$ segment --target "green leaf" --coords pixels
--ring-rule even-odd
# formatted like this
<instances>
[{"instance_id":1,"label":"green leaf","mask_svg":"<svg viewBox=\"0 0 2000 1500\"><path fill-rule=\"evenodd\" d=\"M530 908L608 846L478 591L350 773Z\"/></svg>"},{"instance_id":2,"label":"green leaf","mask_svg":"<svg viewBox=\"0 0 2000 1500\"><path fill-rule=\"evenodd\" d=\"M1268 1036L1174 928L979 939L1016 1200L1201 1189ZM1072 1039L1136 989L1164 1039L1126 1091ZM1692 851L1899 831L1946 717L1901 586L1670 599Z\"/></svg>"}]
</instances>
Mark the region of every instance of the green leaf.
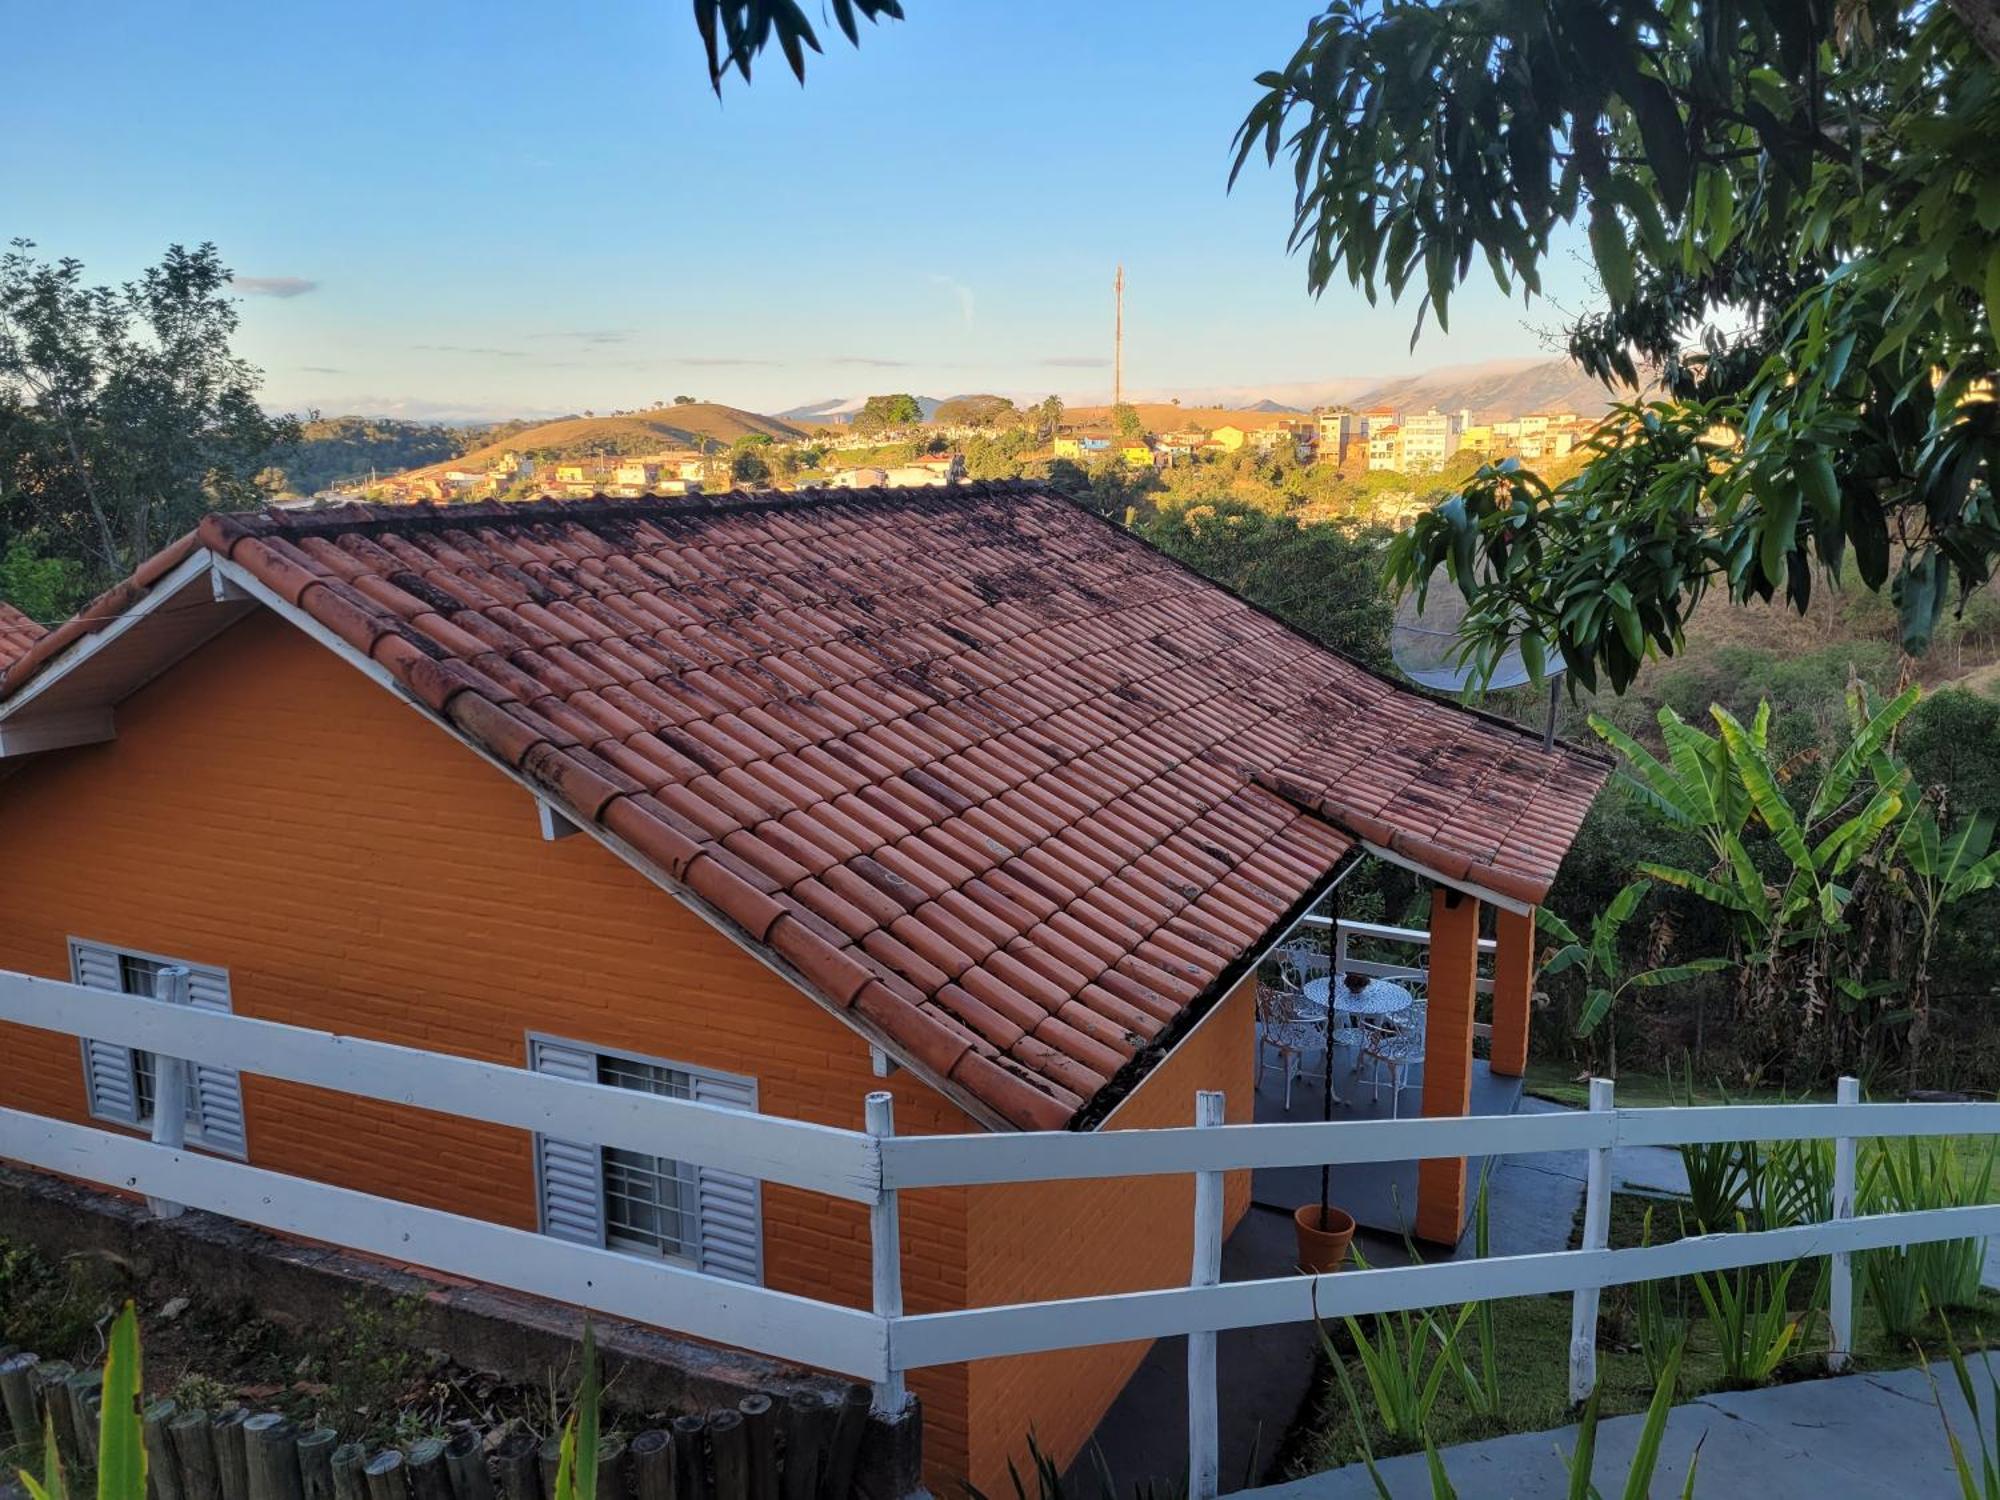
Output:
<instances>
[{"instance_id":1,"label":"green leaf","mask_svg":"<svg viewBox=\"0 0 2000 1500\"><path fill-rule=\"evenodd\" d=\"M1536 909L1536 920L1538 928L1567 944L1576 945L1579 940L1577 935L1569 925L1550 908L1543 906Z\"/></svg>"},{"instance_id":2,"label":"green leaf","mask_svg":"<svg viewBox=\"0 0 2000 1500\"><path fill-rule=\"evenodd\" d=\"M1631 252L1625 228L1610 200L1602 196L1592 198L1589 227L1589 238L1594 259L1607 296L1615 308L1630 303L1635 289L1635 276Z\"/></svg>"},{"instance_id":3,"label":"green leaf","mask_svg":"<svg viewBox=\"0 0 2000 1500\"><path fill-rule=\"evenodd\" d=\"M1759 543L1759 564L1766 578L1775 584L1782 582L1786 575L1786 558L1796 545L1802 498L1798 487L1786 485L1778 488L1776 493L1764 497L1764 511Z\"/></svg>"},{"instance_id":4,"label":"green leaf","mask_svg":"<svg viewBox=\"0 0 2000 1500\"><path fill-rule=\"evenodd\" d=\"M1657 1467L1664 1436L1674 1402L1679 1372L1685 1346L1684 1338L1673 1345L1662 1368L1628 1469L1622 1500L1645 1500L1651 1495L1653 1477ZM1692 1483L1692 1467L1688 1479Z\"/></svg>"},{"instance_id":5,"label":"green leaf","mask_svg":"<svg viewBox=\"0 0 2000 1500\"><path fill-rule=\"evenodd\" d=\"M1609 990L1600 987L1591 989L1588 993L1586 1004L1575 1027L1575 1034L1579 1037L1589 1037L1610 1012L1615 998Z\"/></svg>"},{"instance_id":6,"label":"green leaf","mask_svg":"<svg viewBox=\"0 0 2000 1500\"><path fill-rule=\"evenodd\" d=\"M1545 977L1561 973L1583 961L1589 957L1589 950L1579 943L1572 941L1552 956L1541 972Z\"/></svg>"},{"instance_id":7,"label":"green leaf","mask_svg":"<svg viewBox=\"0 0 2000 1500\"><path fill-rule=\"evenodd\" d=\"M128 1299L112 1327L104 1370L97 1459L99 1500L142 1500L147 1490L147 1461L139 1404L142 1387L141 1360L135 1305Z\"/></svg>"}]
</instances>

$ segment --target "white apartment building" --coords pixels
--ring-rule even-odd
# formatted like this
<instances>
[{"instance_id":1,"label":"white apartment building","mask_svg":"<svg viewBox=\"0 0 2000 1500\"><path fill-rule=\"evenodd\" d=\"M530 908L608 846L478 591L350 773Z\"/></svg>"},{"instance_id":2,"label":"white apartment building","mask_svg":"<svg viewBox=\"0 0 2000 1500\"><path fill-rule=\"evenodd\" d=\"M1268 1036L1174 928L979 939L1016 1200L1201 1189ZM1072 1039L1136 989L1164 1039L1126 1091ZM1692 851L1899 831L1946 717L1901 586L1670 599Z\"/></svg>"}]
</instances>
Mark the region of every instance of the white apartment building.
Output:
<instances>
[{"instance_id":1,"label":"white apartment building","mask_svg":"<svg viewBox=\"0 0 2000 1500\"><path fill-rule=\"evenodd\" d=\"M1466 422L1466 413L1443 413L1433 407L1423 414L1407 417L1401 425L1403 468L1439 467L1457 451Z\"/></svg>"}]
</instances>

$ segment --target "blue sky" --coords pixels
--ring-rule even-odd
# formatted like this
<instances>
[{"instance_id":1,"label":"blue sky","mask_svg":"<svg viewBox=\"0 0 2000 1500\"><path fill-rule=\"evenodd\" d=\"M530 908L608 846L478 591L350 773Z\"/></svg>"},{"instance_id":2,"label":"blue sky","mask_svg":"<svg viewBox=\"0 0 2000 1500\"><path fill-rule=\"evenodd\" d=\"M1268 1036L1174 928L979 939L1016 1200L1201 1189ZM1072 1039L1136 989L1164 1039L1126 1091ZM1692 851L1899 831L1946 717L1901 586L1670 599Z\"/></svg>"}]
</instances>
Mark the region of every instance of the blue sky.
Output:
<instances>
[{"instance_id":1,"label":"blue sky","mask_svg":"<svg viewBox=\"0 0 2000 1500\"><path fill-rule=\"evenodd\" d=\"M1250 79L1295 48L1312 1L907 0L910 21L870 29L856 52L833 34L802 91L773 57L755 87L710 92L686 0L584 0L580 3L208 3L191 8L98 0L14 8L9 86L0 96L0 231L84 260L95 280L127 277L174 241L213 240L258 294L245 296L240 348L266 369L270 402L291 409L494 415L634 406L684 393L765 409L874 390L1060 392L1075 399L1109 392L1111 269L1126 264L1128 391L1252 389L1539 353L1532 326L1553 318L1480 283L1462 295L1451 333L1406 349L1414 309L1369 306L1343 287L1314 302L1285 246L1289 176L1257 169L1225 196L1229 137L1254 95Z\"/></svg>"}]
</instances>

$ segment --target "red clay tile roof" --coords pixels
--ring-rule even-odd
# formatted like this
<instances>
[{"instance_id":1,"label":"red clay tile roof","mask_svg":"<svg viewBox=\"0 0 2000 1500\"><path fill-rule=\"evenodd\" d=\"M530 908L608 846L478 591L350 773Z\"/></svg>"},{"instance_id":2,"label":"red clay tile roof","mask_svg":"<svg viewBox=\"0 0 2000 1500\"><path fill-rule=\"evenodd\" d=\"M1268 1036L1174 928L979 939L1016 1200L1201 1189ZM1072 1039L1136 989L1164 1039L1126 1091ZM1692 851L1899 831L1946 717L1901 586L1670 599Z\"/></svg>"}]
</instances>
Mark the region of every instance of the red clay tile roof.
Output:
<instances>
[{"instance_id":1,"label":"red clay tile roof","mask_svg":"<svg viewBox=\"0 0 2000 1500\"><path fill-rule=\"evenodd\" d=\"M22 611L0 600L0 673L4 671L28 652L29 648L46 633L45 629Z\"/></svg>"},{"instance_id":2,"label":"red clay tile roof","mask_svg":"<svg viewBox=\"0 0 2000 1500\"><path fill-rule=\"evenodd\" d=\"M1070 503L1019 485L941 488L432 507L359 507L207 518L199 539L381 667L460 734L527 778L580 824L598 824L984 1117L1034 1129L1092 1122L1324 888L1358 837L1522 902L1539 899L1609 767L1600 759L1393 686Z\"/></svg>"}]
</instances>

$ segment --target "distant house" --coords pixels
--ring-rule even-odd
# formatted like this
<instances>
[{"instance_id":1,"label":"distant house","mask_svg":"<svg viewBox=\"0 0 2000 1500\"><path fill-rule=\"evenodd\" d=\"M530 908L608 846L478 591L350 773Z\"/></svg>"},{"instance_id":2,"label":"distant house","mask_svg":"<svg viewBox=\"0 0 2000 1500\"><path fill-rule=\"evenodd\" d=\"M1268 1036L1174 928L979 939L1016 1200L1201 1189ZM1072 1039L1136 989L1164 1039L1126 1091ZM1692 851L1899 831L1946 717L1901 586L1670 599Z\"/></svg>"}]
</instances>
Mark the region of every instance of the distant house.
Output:
<instances>
[{"instance_id":1,"label":"distant house","mask_svg":"<svg viewBox=\"0 0 2000 1500\"><path fill-rule=\"evenodd\" d=\"M1316 452L1317 428L1313 420L1308 418L1282 418L1267 426L1250 430L1248 435L1250 446L1261 455L1279 452L1289 444L1299 462L1311 462Z\"/></svg>"},{"instance_id":2,"label":"distant house","mask_svg":"<svg viewBox=\"0 0 2000 1500\"><path fill-rule=\"evenodd\" d=\"M1400 426L1387 425L1372 431L1368 441L1368 467L1370 471L1401 471L1404 466L1403 440Z\"/></svg>"},{"instance_id":3,"label":"distant house","mask_svg":"<svg viewBox=\"0 0 2000 1500\"><path fill-rule=\"evenodd\" d=\"M869 465L834 472L827 481L828 486L846 488L868 488L885 486L888 482L888 469Z\"/></svg>"},{"instance_id":4,"label":"distant house","mask_svg":"<svg viewBox=\"0 0 2000 1500\"><path fill-rule=\"evenodd\" d=\"M949 454L924 456L902 465L890 467L881 482L892 488L951 483L963 478L965 471L963 454L954 452Z\"/></svg>"},{"instance_id":5,"label":"distant house","mask_svg":"<svg viewBox=\"0 0 2000 1500\"><path fill-rule=\"evenodd\" d=\"M1102 456L1111 451L1118 440L1111 434L1098 432L1080 432L1056 435L1053 444L1054 457L1083 461Z\"/></svg>"},{"instance_id":6,"label":"distant house","mask_svg":"<svg viewBox=\"0 0 2000 1500\"><path fill-rule=\"evenodd\" d=\"M613 471L612 481L615 486L644 490L654 485L660 477L661 467L658 462L638 461L619 464Z\"/></svg>"},{"instance_id":7,"label":"distant house","mask_svg":"<svg viewBox=\"0 0 2000 1500\"><path fill-rule=\"evenodd\" d=\"M558 485L582 484L595 482L592 466L582 463L558 463L555 472L555 479Z\"/></svg>"},{"instance_id":8,"label":"distant house","mask_svg":"<svg viewBox=\"0 0 2000 1500\"><path fill-rule=\"evenodd\" d=\"M1237 452L1249 441L1249 430L1234 424L1225 424L1211 430L1208 435L1209 443L1214 447L1224 452Z\"/></svg>"}]
</instances>

